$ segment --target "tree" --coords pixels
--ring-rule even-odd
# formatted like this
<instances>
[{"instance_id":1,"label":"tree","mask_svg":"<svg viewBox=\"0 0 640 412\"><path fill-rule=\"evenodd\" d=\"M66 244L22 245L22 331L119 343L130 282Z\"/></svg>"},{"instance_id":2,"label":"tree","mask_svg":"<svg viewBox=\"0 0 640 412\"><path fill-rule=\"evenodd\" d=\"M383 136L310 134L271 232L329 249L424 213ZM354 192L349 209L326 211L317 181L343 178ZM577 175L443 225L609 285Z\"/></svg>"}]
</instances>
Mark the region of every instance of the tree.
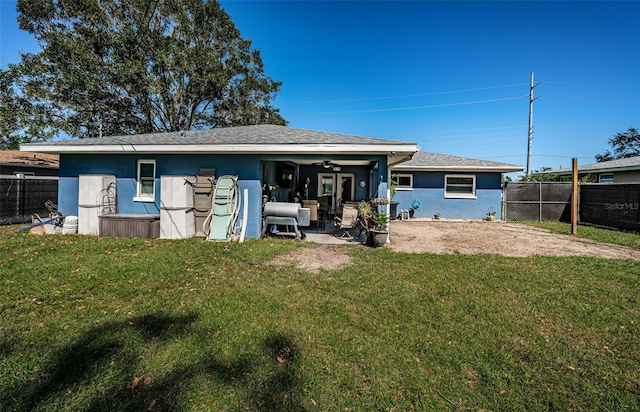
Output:
<instances>
[{"instance_id":1,"label":"tree","mask_svg":"<svg viewBox=\"0 0 640 412\"><path fill-rule=\"evenodd\" d=\"M554 173L550 167L543 166L538 170L534 170L532 174L519 176L519 181L524 182L556 182L561 181L561 177L559 173ZM589 174L585 174L577 180L582 183L593 183L597 182L597 175Z\"/></svg>"},{"instance_id":2,"label":"tree","mask_svg":"<svg viewBox=\"0 0 640 412\"><path fill-rule=\"evenodd\" d=\"M538 170L534 170L531 174L519 176L519 181L524 182L537 182L558 181L560 176L556 173L549 172L553 169L550 167L543 166Z\"/></svg>"},{"instance_id":3,"label":"tree","mask_svg":"<svg viewBox=\"0 0 640 412\"><path fill-rule=\"evenodd\" d=\"M15 89L21 85L14 68L7 70L0 70L0 150L14 150L19 149L20 144L29 142L46 140L56 135L56 130L50 127L48 107L24 97Z\"/></svg>"},{"instance_id":4,"label":"tree","mask_svg":"<svg viewBox=\"0 0 640 412\"><path fill-rule=\"evenodd\" d=\"M271 103L282 84L265 75L259 51L251 49L251 40L243 39L228 15L215 0L17 0L19 27L34 35L42 47L40 53L23 55L21 63L11 67L12 76L0 91L3 101L18 107L29 101L33 107L24 107L22 121L33 121L35 107L49 128L82 138L109 135L174 131L264 123L287 124ZM3 139L7 136L5 128L13 130L13 136L23 141L40 138L30 124L9 123L2 126Z\"/></svg>"},{"instance_id":5,"label":"tree","mask_svg":"<svg viewBox=\"0 0 640 412\"><path fill-rule=\"evenodd\" d=\"M597 154L595 157L597 162L601 162L625 158L640 156L640 135L636 128L631 127L624 133L618 133L612 138L608 140L613 149L613 154L608 150L601 154Z\"/></svg>"}]
</instances>

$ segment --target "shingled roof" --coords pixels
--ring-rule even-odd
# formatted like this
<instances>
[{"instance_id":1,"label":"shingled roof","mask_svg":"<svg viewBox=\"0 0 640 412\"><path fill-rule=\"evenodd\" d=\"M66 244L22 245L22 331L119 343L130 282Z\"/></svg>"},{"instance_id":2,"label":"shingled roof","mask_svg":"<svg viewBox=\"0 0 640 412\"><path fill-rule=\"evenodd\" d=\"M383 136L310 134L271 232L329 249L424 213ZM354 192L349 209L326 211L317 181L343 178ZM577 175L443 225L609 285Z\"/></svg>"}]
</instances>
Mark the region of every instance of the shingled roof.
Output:
<instances>
[{"instance_id":1,"label":"shingled roof","mask_svg":"<svg viewBox=\"0 0 640 412\"><path fill-rule=\"evenodd\" d=\"M15 150L0 150L0 164L7 165L27 165L33 167L52 168L57 169L59 165L59 156L54 154L50 154L31 152L26 152Z\"/></svg>"},{"instance_id":2,"label":"shingled roof","mask_svg":"<svg viewBox=\"0 0 640 412\"><path fill-rule=\"evenodd\" d=\"M193 130L181 132L170 132L115 136L99 138L82 139L26 144L25 147L86 146L134 145L178 145L182 146L195 145L285 145L315 144L350 145L382 145L415 144L400 141L349 135L309 130L276 125L251 125L247 126L216 128L205 130Z\"/></svg>"},{"instance_id":3,"label":"shingled roof","mask_svg":"<svg viewBox=\"0 0 640 412\"><path fill-rule=\"evenodd\" d=\"M620 159L583 165L578 165L578 172L589 172L594 173L620 171L640 170L640 156ZM538 172L538 174L543 173L572 174L572 168L561 168L563 169L550 170L543 172Z\"/></svg>"},{"instance_id":4,"label":"shingled roof","mask_svg":"<svg viewBox=\"0 0 640 412\"><path fill-rule=\"evenodd\" d=\"M524 170L524 167L503 163L479 159L468 158L429 152L420 151L415 154L411 160L404 162L393 167L393 171L475 171L508 172L515 172Z\"/></svg>"},{"instance_id":5,"label":"shingled roof","mask_svg":"<svg viewBox=\"0 0 640 412\"><path fill-rule=\"evenodd\" d=\"M58 141L50 142L23 144L20 149L27 151L52 153L101 154L99 155L130 153L154 155L161 154L229 154L237 155L254 154L271 154L292 156L309 155L363 155L388 156L390 164L401 162L419 150L417 144L392 140L348 135L308 130L275 125L253 125L181 132L156 133Z\"/></svg>"}]
</instances>

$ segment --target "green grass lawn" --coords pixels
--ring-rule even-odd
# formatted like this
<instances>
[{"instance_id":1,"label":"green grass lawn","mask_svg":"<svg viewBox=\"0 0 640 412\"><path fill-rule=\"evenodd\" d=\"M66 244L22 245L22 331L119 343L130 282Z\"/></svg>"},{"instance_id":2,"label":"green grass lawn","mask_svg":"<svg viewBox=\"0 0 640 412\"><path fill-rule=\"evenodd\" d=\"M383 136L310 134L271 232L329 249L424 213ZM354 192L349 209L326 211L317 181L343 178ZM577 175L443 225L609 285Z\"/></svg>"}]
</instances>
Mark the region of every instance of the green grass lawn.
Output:
<instances>
[{"instance_id":1,"label":"green grass lawn","mask_svg":"<svg viewBox=\"0 0 640 412\"><path fill-rule=\"evenodd\" d=\"M606 229L585 225L578 225L577 232L578 237L590 239L598 242L605 243L615 244L640 250L640 234L630 232L626 232L612 229ZM571 234L571 224L562 222L542 222L529 221L525 222L514 222L538 227L564 234Z\"/></svg>"},{"instance_id":2,"label":"green grass lawn","mask_svg":"<svg viewBox=\"0 0 640 412\"><path fill-rule=\"evenodd\" d=\"M464 255L404 254L362 247L333 247L274 240L254 240L241 244L217 244L196 239L182 240L104 239L73 235L40 237L15 233L16 227L0 227L0 411L202 410L229 411L426 411L443 410L556 411L579 410L631 411L640 410L640 262L578 257L509 258L495 255ZM297 248L327 247L326 253L348 253L352 263L339 269L314 273L295 267L268 264L273 259Z\"/></svg>"}]
</instances>

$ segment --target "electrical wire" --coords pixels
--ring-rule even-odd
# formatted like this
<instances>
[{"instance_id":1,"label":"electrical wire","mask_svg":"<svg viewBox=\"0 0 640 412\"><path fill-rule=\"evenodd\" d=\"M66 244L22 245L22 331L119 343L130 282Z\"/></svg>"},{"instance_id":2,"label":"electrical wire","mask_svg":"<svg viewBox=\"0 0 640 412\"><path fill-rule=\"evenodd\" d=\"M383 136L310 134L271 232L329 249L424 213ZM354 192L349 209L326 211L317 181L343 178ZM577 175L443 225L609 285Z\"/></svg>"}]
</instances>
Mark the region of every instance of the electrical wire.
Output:
<instances>
[{"instance_id":1,"label":"electrical wire","mask_svg":"<svg viewBox=\"0 0 640 412\"><path fill-rule=\"evenodd\" d=\"M504 85L476 88L456 90L425 93L404 95L388 96L361 98L341 99L306 101L288 102L291 103L301 104L320 103L331 103L350 102L365 101L384 100L428 96L449 94L496 89L526 85L527 83L518 83L516 84Z\"/></svg>"},{"instance_id":2,"label":"electrical wire","mask_svg":"<svg viewBox=\"0 0 640 412\"><path fill-rule=\"evenodd\" d=\"M506 101L519 99L528 98L528 94L527 96L517 96L502 98L463 102L430 105L416 106L399 107L395 108L379 109L352 110L348 111L322 112L308 112L310 113L299 112L287 113L287 115L332 115L349 114L372 113L391 112L398 111L415 110L458 106Z\"/></svg>"}]
</instances>

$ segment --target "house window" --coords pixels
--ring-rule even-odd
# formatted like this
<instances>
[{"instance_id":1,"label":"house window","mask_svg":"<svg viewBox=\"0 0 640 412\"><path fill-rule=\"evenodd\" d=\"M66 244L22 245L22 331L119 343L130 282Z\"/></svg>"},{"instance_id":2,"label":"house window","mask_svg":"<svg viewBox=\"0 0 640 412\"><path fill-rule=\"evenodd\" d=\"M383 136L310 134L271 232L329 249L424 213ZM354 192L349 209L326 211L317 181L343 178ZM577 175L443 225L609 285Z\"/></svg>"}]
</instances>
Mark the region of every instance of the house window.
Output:
<instances>
[{"instance_id":1,"label":"house window","mask_svg":"<svg viewBox=\"0 0 640 412\"><path fill-rule=\"evenodd\" d=\"M599 177L598 182L601 183L614 183L613 174L600 174Z\"/></svg>"},{"instance_id":2,"label":"house window","mask_svg":"<svg viewBox=\"0 0 640 412\"><path fill-rule=\"evenodd\" d=\"M476 196L475 189L476 191L476 179L475 175L445 175L445 198L475 198Z\"/></svg>"},{"instance_id":3,"label":"house window","mask_svg":"<svg viewBox=\"0 0 640 412\"><path fill-rule=\"evenodd\" d=\"M327 196L332 196L334 191L334 174L318 174L318 197Z\"/></svg>"},{"instance_id":4,"label":"house window","mask_svg":"<svg viewBox=\"0 0 640 412\"><path fill-rule=\"evenodd\" d=\"M413 188L413 175L411 174L399 174L394 177L394 180L396 180L397 184L396 190L412 190Z\"/></svg>"},{"instance_id":5,"label":"house window","mask_svg":"<svg viewBox=\"0 0 640 412\"><path fill-rule=\"evenodd\" d=\"M142 159L137 161L137 194L133 201L148 202L155 202L155 184L156 164L156 160L144 160Z\"/></svg>"}]
</instances>

